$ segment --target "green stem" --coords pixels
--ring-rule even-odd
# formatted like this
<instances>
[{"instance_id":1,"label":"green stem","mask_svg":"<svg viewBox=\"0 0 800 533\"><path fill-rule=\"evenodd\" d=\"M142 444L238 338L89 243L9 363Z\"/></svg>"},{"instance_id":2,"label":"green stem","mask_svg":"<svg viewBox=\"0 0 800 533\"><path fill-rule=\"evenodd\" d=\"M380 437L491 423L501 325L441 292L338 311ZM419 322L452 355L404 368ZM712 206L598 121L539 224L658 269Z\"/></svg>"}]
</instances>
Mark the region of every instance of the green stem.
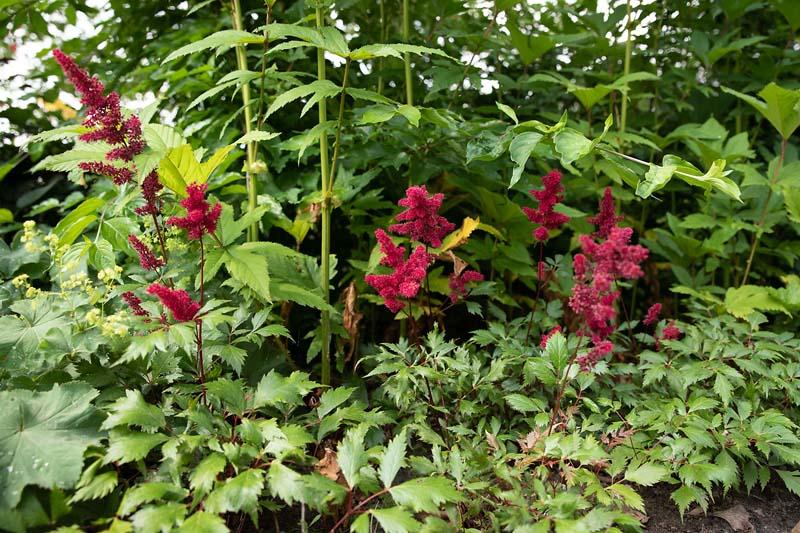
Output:
<instances>
[{"instance_id":1,"label":"green stem","mask_svg":"<svg viewBox=\"0 0 800 533\"><path fill-rule=\"evenodd\" d=\"M323 125L319 140L320 152L321 182L322 197L321 217L321 287L325 304L329 304L330 300L329 284L330 272L330 199L327 195L330 190L330 173L328 155L329 151L327 131L324 126L327 122L327 100L323 98L318 103L319 124ZM330 384L331 374L330 349L330 313L324 309L321 314L322 346L321 350L322 360L321 376L322 384L326 385ZM317 49L317 67L318 81L326 80L326 67L323 49ZM316 8L316 22L317 28L323 28L324 16L322 8Z\"/></svg>"},{"instance_id":2,"label":"green stem","mask_svg":"<svg viewBox=\"0 0 800 533\"><path fill-rule=\"evenodd\" d=\"M408 105L413 106L413 88L410 55L407 51L405 54L404 52L405 76L406 102ZM410 37L410 15L409 0L403 0L403 10L402 14L403 20L403 41L408 44Z\"/></svg>"},{"instance_id":3,"label":"green stem","mask_svg":"<svg viewBox=\"0 0 800 533\"><path fill-rule=\"evenodd\" d=\"M330 173L329 188L327 191L323 190L323 195L329 202L332 195L333 185L336 178L337 165L339 158L342 129L346 95L351 60L349 58L345 64L342 84L340 96L339 108L337 120L337 128L335 136L334 148Z\"/></svg>"},{"instance_id":4,"label":"green stem","mask_svg":"<svg viewBox=\"0 0 800 533\"><path fill-rule=\"evenodd\" d=\"M386 41L385 34L386 27L385 14L385 0L379 0L380 19L380 23L381 27L380 34L380 38L382 43ZM377 90L378 94L383 94L384 81L382 73L384 65L384 59L380 58L378 61L378 65L379 75L378 79Z\"/></svg>"},{"instance_id":5,"label":"green stem","mask_svg":"<svg viewBox=\"0 0 800 533\"><path fill-rule=\"evenodd\" d=\"M781 149L778 161L775 167L772 178L769 185L769 190L757 224L757 229L754 234L744 273L740 285L740 287L747 283L755 253L759 243L762 234L761 229L765 221L768 212L769 204L771 200L774 186L784 162L786 149L788 143L787 139L783 139L781 145Z\"/></svg>"},{"instance_id":6,"label":"green stem","mask_svg":"<svg viewBox=\"0 0 800 533\"><path fill-rule=\"evenodd\" d=\"M256 143L251 141L247 143L247 156L246 185L248 196L248 212L255 211L257 203L257 194L255 180L252 173L256 160ZM249 82L244 82L241 87L244 110L245 134L251 133L252 121L251 100ZM231 6L233 25L235 30L243 31L242 14L239 0L231 0ZM242 71L248 70L244 45L236 45L237 68ZM248 240L253 241L258 240L258 223L254 221L248 230Z\"/></svg>"},{"instance_id":7,"label":"green stem","mask_svg":"<svg viewBox=\"0 0 800 533\"><path fill-rule=\"evenodd\" d=\"M632 0L627 0L627 13L626 24L627 38L625 50L624 65L624 71L623 76L627 76L630 72L630 68L633 42L631 27L632 20L631 3ZM622 98L620 124L619 133L625 133L627 117L628 93L627 83L622 90Z\"/></svg>"}]
</instances>

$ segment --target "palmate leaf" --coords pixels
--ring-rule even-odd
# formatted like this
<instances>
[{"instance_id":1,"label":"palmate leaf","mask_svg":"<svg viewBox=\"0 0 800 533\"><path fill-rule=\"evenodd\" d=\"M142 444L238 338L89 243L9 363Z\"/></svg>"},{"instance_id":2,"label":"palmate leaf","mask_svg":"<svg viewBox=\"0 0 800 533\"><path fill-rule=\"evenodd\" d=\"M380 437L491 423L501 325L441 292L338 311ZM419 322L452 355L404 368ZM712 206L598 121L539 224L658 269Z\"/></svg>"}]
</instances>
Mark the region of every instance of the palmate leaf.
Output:
<instances>
[{"instance_id":1,"label":"palmate leaf","mask_svg":"<svg viewBox=\"0 0 800 533\"><path fill-rule=\"evenodd\" d=\"M152 449L158 445L168 440L167 436L163 434L157 433L152 434L122 429L114 429L109 432L109 444L105 458L106 463L118 462L119 463L125 463L137 461L145 458Z\"/></svg>"},{"instance_id":2,"label":"palmate leaf","mask_svg":"<svg viewBox=\"0 0 800 533\"><path fill-rule=\"evenodd\" d=\"M138 484L126 491L118 510L117 514L120 516L125 516L130 514L137 510L141 505L168 498L178 500L185 498L188 493L186 489L168 482L149 482Z\"/></svg>"},{"instance_id":3,"label":"palmate leaf","mask_svg":"<svg viewBox=\"0 0 800 533\"><path fill-rule=\"evenodd\" d=\"M11 310L19 315L8 315L0 317L0 352L6 355L2 360L0 367L4 367L18 371L39 371L48 366L55 365L61 357L48 357L46 353L39 350L39 346L50 330L69 327L69 323L62 315L54 301L47 299L22 300L11 305Z\"/></svg>"},{"instance_id":4,"label":"palmate leaf","mask_svg":"<svg viewBox=\"0 0 800 533\"><path fill-rule=\"evenodd\" d=\"M101 439L99 413L91 402L99 393L87 384L78 382L55 386L50 391L40 392L25 390L0 391L0 462L0 507L11 508L19 502L23 488L28 485L36 485L46 488L69 488L78 480L83 466L83 454L87 447Z\"/></svg>"},{"instance_id":5,"label":"palmate leaf","mask_svg":"<svg viewBox=\"0 0 800 533\"><path fill-rule=\"evenodd\" d=\"M162 64L172 61L181 57L212 48L229 47L238 45L262 43L264 40L264 36L251 33L239 30L223 30L215 33L195 42L189 44L171 52L164 60Z\"/></svg>"},{"instance_id":6,"label":"palmate leaf","mask_svg":"<svg viewBox=\"0 0 800 533\"><path fill-rule=\"evenodd\" d=\"M227 533L230 531L222 517L203 511L194 514L185 521L178 530L179 533Z\"/></svg>"}]
</instances>

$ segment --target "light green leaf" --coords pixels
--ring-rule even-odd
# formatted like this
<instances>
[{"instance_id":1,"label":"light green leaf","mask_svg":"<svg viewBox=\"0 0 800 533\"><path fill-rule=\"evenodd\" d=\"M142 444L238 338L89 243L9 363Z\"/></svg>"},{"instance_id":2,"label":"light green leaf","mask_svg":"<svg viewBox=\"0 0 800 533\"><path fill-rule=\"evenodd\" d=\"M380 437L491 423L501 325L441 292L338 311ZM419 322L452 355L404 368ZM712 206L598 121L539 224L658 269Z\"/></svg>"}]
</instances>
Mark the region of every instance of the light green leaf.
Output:
<instances>
[{"instance_id":1,"label":"light green leaf","mask_svg":"<svg viewBox=\"0 0 800 533\"><path fill-rule=\"evenodd\" d=\"M170 53L164 60L162 64L172 61L178 58L212 48L229 47L239 45L262 43L264 40L264 36L251 33L239 30L222 30L200 40L189 44L178 49Z\"/></svg>"},{"instance_id":2,"label":"light green leaf","mask_svg":"<svg viewBox=\"0 0 800 533\"><path fill-rule=\"evenodd\" d=\"M511 107L498 101L496 104L497 108L505 114L512 119L515 124L520 123L515 112Z\"/></svg>"},{"instance_id":3,"label":"light green leaf","mask_svg":"<svg viewBox=\"0 0 800 533\"><path fill-rule=\"evenodd\" d=\"M390 488L394 480L401 467L405 465L405 460L407 441L405 428L391 440L387 446L381 458L379 472L379 476L385 488Z\"/></svg>"},{"instance_id":4,"label":"light green leaf","mask_svg":"<svg viewBox=\"0 0 800 533\"><path fill-rule=\"evenodd\" d=\"M179 533L229 533L229 528L225 525L225 521L219 516L204 511L200 511L187 518L178 530Z\"/></svg>"},{"instance_id":5,"label":"light green leaf","mask_svg":"<svg viewBox=\"0 0 800 533\"><path fill-rule=\"evenodd\" d=\"M317 416L321 419L347 400L357 389L353 387L339 387L327 390L327 391L321 395L318 407L317 408Z\"/></svg>"},{"instance_id":6,"label":"light green leaf","mask_svg":"<svg viewBox=\"0 0 800 533\"><path fill-rule=\"evenodd\" d=\"M185 498L188 493L186 489L168 482L148 482L136 485L126 491L118 509L117 516L125 516L131 514L144 504L167 498L178 500Z\"/></svg>"},{"instance_id":7,"label":"light green leaf","mask_svg":"<svg viewBox=\"0 0 800 533\"><path fill-rule=\"evenodd\" d=\"M308 379L309 375L306 373L298 371L293 372L289 377L283 377L274 370L271 370L268 374L261 379L255 393L254 402L254 407L257 408L265 406L275 406L281 404L287 404L290 406L294 406L302 404L302 397L312 390L318 384Z\"/></svg>"},{"instance_id":8,"label":"light green leaf","mask_svg":"<svg viewBox=\"0 0 800 533\"><path fill-rule=\"evenodd\" d=\"M268 480L271 494L278 497L290 505L294 502L303 500L303 483L300 474L282 464L278 460L272 462L269 471Z\"/></svg>"},{"instance_id":9,"label":"light green leaf","mask_svg":"<svg viewBox=\"0 0 800 533\"><path fill-rule=\"evenodd\" d=\"M47 489L72 487L78 479L83 468L83 454L87 447L100 440L98 412L90 402L99 394L86 383L74 382L62 385L55 385L48 391L13 390L0 392L0 456L0 507L13 508L19 502L23 489L28 485L37 485Z\"/></svg>"},{"instance_id":10,"label":"light green leaf","mask_svg":"<svg viewBox=\"0 0 800 533\"><path fill-rule=\"evenodd\" d=\"M790 314L788 310L774 292L774 288L752 285L744 285L737 288L732 287L728 288L725 297L725 307L728 312L738 318L745 319L748 315L754 311L775 311Z\"/></svg>"},{"instance_id":11,"label":"light green leaf","mask_svg":"<svg viewBox=\"0 0 800 533\"><path fill-rule=\"evenodd\" d=\"M638 468L631 470L630 469L625 472L625 480L643 486L651 486L665 479L670 474L670 469L664 466L653 463L646 463L639 466Z\"/></svg>"},{"instance_id":12,"label":"light green leaf","mask_svg":"<svg viewBox=\"0 0 800 533\"><path fill-rule=\"evenodd\" d=\"M233 246L226 248L223 259L227 269L232 277L254 291L260 298L267 302L271 302L270 289L270 280L267 260L265 256L252 251L249 242L241 245Z\"/></svg>"},{"instance_id":13,"label":"light green leaf","mask_svg":"<svg viewBox=\"0 0 800 533\"><path fill-rule=\"evenodd\" d=\"M279 94L269 107L266 113L267 118L288 104L298 99L317 93L325 97L330 97L334 96L340 92L341 88L333 83L329 80L318 80L311 83L293 88ZM301 114L306 113L311 106L306 106Z\"/></svg>"},{"instance_id":14,"label":"light green leaf","mask_svg":"<svg viewBox=\"0 0 800 533\"><path fill-rule=\"evenodd\" d=\"M121 397L109 407L110 413L100 428L105 430L114 428L121 425L130 426L138 426L147 432L154 432L166 425L166 421L163 412L160 407L147 403L139 390L127 390L125 397Z\"/></svg>"},{"instance_id":15,"label":"light green leaf","mask_svg":"<svg viewBox=\"0 0 800 533\"><path fill-rule=\"evenodd\" d=\"M186 506L181 503L171 502L163 505L145 507L137 512L132 518L132 522L137 533L161 533L174 530L175 524L181 521L187 512Z\"/></svg>"},{"instance_id":16,"label":"light green leaf","mask_svg":"<svg viewBox=\"0 0 800 533\"><path fill-rule=\"evenodd\" d=\"M168 436L158 433L151 434L121 429L114 429L109 432L109 444L105 458L106 463L116 462L125 463L137 461L145 458L154 447L168 440Z\"/></svg>"},{"instance_id":17,"label":"light green leaf","mask_svg":"<svg viewBox=\"0 0 800 533\"><path fill-rule=\"evenodd\" d=\"M364 440L369 426L363 423L355 427L348 429L337 450L337 461L344 477L350 488L355 488L361 479L360 474L361 468L367 464L368 457L365 451Z\"/></svg>"},{"instance_id":18,"label":"light green leaf","mask_svg":"<svg viewBox=\"0 0 800 533\"><path fill-rule=\"evenodd\" d=\"M758 94L762 100L726 87L722 87L722 90L739 98L752 106L770 122L784 139L788 139L800 125L800 89L791 90L783 88L773 82L763 88Z\"/></svg>"},{"instance_id":19,"label":"light green leaf","mask_svg":"<svg viewBox=\"0 0 800 533\"><path fill-rule=\"evenodd\" d=\"M372 509L369 512L379 523L386 533L412 533L421 531L422 524L415 519L412 514L400 507L391 507L382 509Z\"/></svg>"},{"instance_id":20,"label":"light green leaf","mask_svg":"<svg viewBox=\"0 0 800 533\"><path fill-rule=\"evenodd\" d=\"M543 137L542 133L532 132L524 132L514 137L509 146L509 151L512 161L516 164L513 170L511 179L508 187L511 188L518 182L525 169L527 161L537 145Z\"/></svg>"},{"instance_id":21,"label":"light green leaf","mask_svg":"<svg viewBox=\"0 0 800 533\"><path fill-rule=\"evenodd\" d=\"M230 512L244 511L250 514L256 513L259 507L258 502L264 487L264 471L257 469L247 469L235 477L230 479L210 493L205 502L205 510L210 513L218 514Z\"/></svg>"},{"instance_id":22,"label":"light green leaf","mask_svg":"<svg viewBox=\"0 0 800 533\"><path fill-rule=\"evenodd\" d=\"M428 477L413 479L391 488L390 493L395 502L402 506L408 507L417 512L424 512L435 513L446 503L458 502L462 500L461 494L454 487L451 481L442 477Z\"/></svg>"},{"instance_id":23,"label":"light green leaf","mask_svg":"<svg viewBox=\"0 0 800 533\"><path fill-rule=\"evenodd\" d=\"M651 163L648 170L645 174L644 178L638 183L635 194L643 198L647 198L655 192L663 188L669 182L677 168L675 165L663 166L656 165Z\"/></svg>"},{"instance_id":24,"label":"light green leaf","mask_svg":"<svg viewBox=\"0 0 800 533\"><path fill-rule=\"evenodd\" d=\"M520 394L514 393L506 396L505 399L511 408L521 413L536 412L541 412L544 410L544 406L541 401L541 400Z\"/></svg>"},{"instance_id":25,"label":"light green leaf","mask_svg":"<svg viewBox=\"0 0 800 533\"><path fill-rule=\"evenodd\" d=\"M203 492L207 492L211 490L219 473L222 472L227 464L226 458L221 453L213 453L201 461L193 470L189 478L189 483L191 488L197 491Z\"/></svg>"}]
</instances>

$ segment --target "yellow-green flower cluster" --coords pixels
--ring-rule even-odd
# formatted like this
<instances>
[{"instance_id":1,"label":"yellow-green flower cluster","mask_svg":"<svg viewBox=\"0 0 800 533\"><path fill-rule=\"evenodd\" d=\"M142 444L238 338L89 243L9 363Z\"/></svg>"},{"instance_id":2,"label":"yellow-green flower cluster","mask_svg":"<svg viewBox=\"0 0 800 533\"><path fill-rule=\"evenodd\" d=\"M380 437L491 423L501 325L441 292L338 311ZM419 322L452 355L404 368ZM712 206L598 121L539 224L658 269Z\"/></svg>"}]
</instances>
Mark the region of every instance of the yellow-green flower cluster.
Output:
<instances>
[{"instance_id":1,"label":"yellow-green flower cluster","mask_svg":"<svg viewBox=\"0 0 800 533\"><path fill-rule=\"evenodd\" d=\"M109 337L116 336L122 337L128 335L127 314L124 310L107 316L100 326L101 331L104 335Z\"/></svg>"},{"instance_id":2,"label":"yellow-green flower cluster","mask_svg":"<svg viewBox=\"0 0 800 533\"><path fill-rule=\"evenodd\" d=\"M24 244L24 249L29 253L33 254L42 252L45 250L40 241L41 239L41 232L36 227L36 222L32 220L28 220L23 223L23 234L19 240Z\"/></svg>"}]
</instances>

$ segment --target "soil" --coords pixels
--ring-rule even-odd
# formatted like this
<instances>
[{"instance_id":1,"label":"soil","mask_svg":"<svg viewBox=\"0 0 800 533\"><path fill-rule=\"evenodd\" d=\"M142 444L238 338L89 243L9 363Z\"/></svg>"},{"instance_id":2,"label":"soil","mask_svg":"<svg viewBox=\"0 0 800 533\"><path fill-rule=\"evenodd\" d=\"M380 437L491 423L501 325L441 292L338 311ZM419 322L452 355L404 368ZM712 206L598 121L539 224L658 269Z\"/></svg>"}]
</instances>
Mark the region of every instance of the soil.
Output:
<instances>
[{"instance_id":1,"label":"soil","mask_svg":"<svg viewBox=\"0 0 800 533\"><path fill-rule=\"evenodd\" d=\"M782 483L776 482L767 485L764 491L754 489L749 495L745 493L730 493L723 497L719 495L710 504L706 515L701 509L690 508L682 522L676 505L669 497L674 488L663 483L647 489L640 487L639 492L644 498L648 518L644 528L647 533L728 533L733 531L755 533L800 533L800 497L789 492ZM742 528L734 529L729 522L713 513L724 514L735 523L738 518Z\"/></svg>"}]
</instances>

